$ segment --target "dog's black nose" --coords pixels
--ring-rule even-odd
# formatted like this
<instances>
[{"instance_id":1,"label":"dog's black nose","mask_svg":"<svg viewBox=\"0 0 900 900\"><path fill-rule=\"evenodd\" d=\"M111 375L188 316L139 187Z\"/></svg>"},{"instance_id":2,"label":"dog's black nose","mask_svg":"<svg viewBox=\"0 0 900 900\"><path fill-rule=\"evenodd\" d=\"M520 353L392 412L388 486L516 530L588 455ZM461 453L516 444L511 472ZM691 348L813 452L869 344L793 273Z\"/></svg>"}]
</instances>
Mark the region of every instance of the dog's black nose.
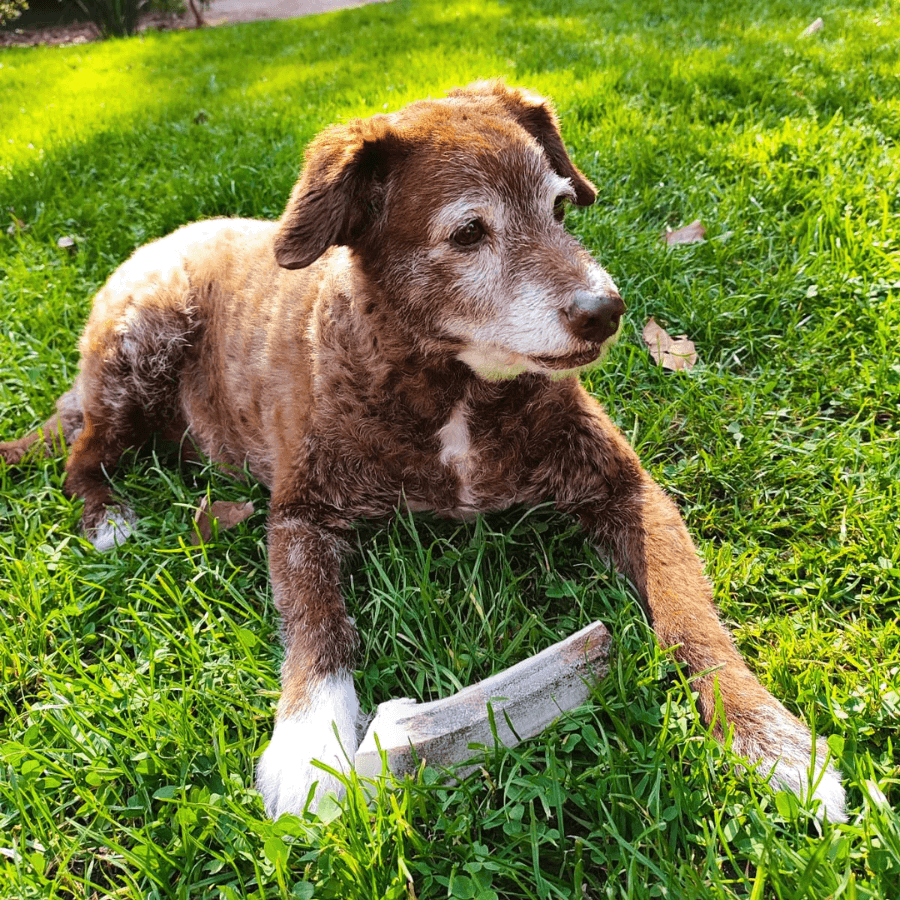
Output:
<instances>
[{"instance_id":1,"label":"dog's black nose","mask_svg":"<svg viewBox=\"0 0 900 900\"><path fill-rule=\"evenodd\" d=\"M625 311L625 305L618 293L612 291L605 293L597 293L581 290L575 294L572 304L566 311L568 326L576 337L594 343L601 343L616 333L619 327L620 320Z\"/></svg>"}]
</instances>

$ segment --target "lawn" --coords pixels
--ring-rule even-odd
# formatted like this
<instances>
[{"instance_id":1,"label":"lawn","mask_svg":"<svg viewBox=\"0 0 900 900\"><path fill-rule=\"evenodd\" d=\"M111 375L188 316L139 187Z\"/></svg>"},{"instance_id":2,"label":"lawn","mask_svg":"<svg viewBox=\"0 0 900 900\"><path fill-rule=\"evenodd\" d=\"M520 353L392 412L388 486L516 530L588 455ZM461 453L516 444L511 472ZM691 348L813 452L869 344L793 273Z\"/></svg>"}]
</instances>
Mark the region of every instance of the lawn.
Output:
<instances>
[{"instance_id":1,"label":"lawn","mask_svg":"<svg viewBox=\"0 0 900 900\"><path fill-rule=\"evenodd\" d=\"M570 213L569 226L611 272L629 305L623 338L586 382L680 507L706 561L720 608L751 666L770 690L827 739L846 778L849 823L824 826L791 796L773 793L697 722L690 683L658 647L633 593L583 542L571 522L544 509L460 524L401 517L384 530L363 523L345 581L348 604L365 638L356 683L368 709L393 695L433 699L510 665L598 618L614 633L612 668L587 705L513 751L482 752L480 772L450 788L428 769L370 804L353 778L344 808L268 822L253 786L253 767L268 739L278 690L277 621L265 570L265 490L201 465L179 468L164 445L125 461L115 483L141 521L136 539L101 557L78 535L79 504L63 497L61 461L43 460L0 473L0 894L5 898L590 898L899 898L900 888L900 764L896 750L900 712L900 20L894 2L720 4L662 0L397 0L320 17L142 37L75 47L0 52L0 423L7 438L37 426L75 376L76 339L96 288L135 247L190 220L224 214L276 217L288 196L306 141L331 122L390 109L476 78L500 75L554 97L573 158L601 190L596 206ZM190 546L192 511L202 497L254 501L257 513L201 548ZM640 334L651 314L673 334L689 334L700 356L693 371L672 373L653 365ZM704 243L667 248L659 234L697 218L709 230ZM799 36L821 14L824 30Z\"/></svg>"}]
</instances>

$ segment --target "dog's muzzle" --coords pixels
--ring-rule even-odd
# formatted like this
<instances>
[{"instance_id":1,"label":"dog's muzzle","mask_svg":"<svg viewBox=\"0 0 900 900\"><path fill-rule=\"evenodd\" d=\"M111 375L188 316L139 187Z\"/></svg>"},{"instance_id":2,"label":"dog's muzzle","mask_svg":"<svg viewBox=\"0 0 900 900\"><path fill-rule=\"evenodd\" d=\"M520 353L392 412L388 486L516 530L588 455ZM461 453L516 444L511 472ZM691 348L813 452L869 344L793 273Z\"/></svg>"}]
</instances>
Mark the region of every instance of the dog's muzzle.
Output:
<instances>
[{"instance_id":1,"label":"dog's muzzle","mask_svg":"<svg viewBox=\"0 0 900 900\"><path fill-rule=\"evenodd\" d=\"M618 293L614 291L596 293L580 289L575 295L572 303L565 311L567 326L575 337L593 344L600 344L615 335L619 328L621 318L625 311L625 305Z\"/></svg>"}]
</instances>

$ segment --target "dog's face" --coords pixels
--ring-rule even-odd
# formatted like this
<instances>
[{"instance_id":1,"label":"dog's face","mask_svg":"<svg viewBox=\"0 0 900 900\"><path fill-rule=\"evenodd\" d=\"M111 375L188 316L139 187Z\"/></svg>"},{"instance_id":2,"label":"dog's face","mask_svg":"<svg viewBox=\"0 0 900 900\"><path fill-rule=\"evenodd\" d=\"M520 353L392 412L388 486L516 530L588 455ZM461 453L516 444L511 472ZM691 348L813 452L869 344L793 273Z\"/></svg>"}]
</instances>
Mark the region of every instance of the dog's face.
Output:
<instances>
[{"instance_id":1,"label":"dog's face","mask_svg":"<svg viewBox=\"0 0 900 900\"><path fill-rule=\"evenodd\" d=\"M486 378L512 377L524 371L564 375L597 361L616 337L624 307L611 278L563 228L565 205L593 203L596 191L565 153L552 109L541 99L491 82L468 87L443 100L417 103L392 116L378 116L331 130L310 149L306 167L285 214L276 248L279 263L290 268L306 265L333 243L347 243L376 283L389 284L398 327L414 331L419 342L454 354Z\"/></svg>"}]
</instances>

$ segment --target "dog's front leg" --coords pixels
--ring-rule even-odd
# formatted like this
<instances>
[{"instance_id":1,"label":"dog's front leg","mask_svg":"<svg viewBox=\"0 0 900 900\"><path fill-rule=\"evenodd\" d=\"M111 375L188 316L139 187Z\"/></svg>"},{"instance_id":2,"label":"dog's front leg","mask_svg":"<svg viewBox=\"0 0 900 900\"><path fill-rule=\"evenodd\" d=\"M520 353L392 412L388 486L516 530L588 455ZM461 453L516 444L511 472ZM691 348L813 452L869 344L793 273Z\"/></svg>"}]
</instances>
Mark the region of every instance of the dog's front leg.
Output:
<instances>
[{"instance_id":1,"label":"dog's front leg","mask_svg":"<svg viewBox=\"0 0 900 900\"><path fill-rule=\"evenodd\" d=\"M567 476L558 494L567 498L560 506L575 513L597 546L610 553L615 564L639 590L661 647L673 649L673 657L685 665L697 691L701 713L720 739L729 725L733 730L733 751L757 763L762 775L772 774L772 784L802 796L809 795L812 774L814 797L822 802L822 811L831 821L845 821L844 793L837 770L826 762L829 750L822 739L813 744L810 731L760 684L739 655L714 606L712 592L691 539L677 509L645 471L610 423L594 432L589 442L581 435L575 438ZM585 473L584 459L593 458L593 472Z\"/></svg>"},{"instance_id":2,"label":"dog's front leg","mask_svg":"<svg viewBox=\"0 0 900 900\"><path fill-rule=\"evenodd\" d=\"M281 693L272 740L258 763L257 784L269 815L276 819L283 812L301 813L308 805L314 810L326 792L340 796L344 790L338 779L312 764L315 759L334 769L347 771L358 745L358 703L352 676L358 640L355 628L346 611L339 585L340 561L346 546L347 523L318 524L321 519L311 509L296 506L272 508L269 521L269 560L275 604L281 615L284 652Z\"/></svg>"}]
</instances>

